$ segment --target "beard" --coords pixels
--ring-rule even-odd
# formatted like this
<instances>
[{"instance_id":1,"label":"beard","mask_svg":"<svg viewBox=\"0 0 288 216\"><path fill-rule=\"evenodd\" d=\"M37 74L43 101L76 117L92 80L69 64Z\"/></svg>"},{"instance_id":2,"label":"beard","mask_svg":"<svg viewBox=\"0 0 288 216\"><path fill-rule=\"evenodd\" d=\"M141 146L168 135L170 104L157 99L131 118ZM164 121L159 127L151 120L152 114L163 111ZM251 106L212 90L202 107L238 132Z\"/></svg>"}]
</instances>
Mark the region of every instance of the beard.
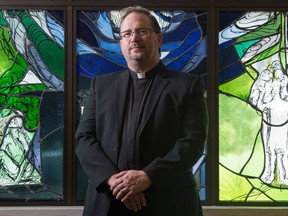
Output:
<instances>
[{"instance_id":1,"label":"beard","mask_svg":"<svg viewBox=\"0 0 288 216\"><path fill-rule=\"evenodd\" d=\"M129 49L129 58L130 60L139 61L144 60L147 56L146 49L145 51L145 46L138 43L134 43Z\"/></svg>"},{"instance_id":2,"label":"beard","mask_svg":"<svg viewBox=\"0 0 288 216\"><path fill-rule=\"evenodd\" d=\"M141 61L145 59L146 58L146 54L144 53L130 53L129 58L130 60L137 61Z\"/></svg>"}]
</instances>

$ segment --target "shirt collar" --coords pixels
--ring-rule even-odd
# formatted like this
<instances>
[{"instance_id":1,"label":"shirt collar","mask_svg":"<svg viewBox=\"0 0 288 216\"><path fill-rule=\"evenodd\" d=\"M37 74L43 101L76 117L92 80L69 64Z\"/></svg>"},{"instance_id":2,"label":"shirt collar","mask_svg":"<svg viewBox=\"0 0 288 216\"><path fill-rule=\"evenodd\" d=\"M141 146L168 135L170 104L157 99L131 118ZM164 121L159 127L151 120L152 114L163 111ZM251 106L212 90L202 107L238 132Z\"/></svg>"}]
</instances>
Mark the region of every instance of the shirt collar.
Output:
<instances>
[{"instance_id":1,"label":"shirt collar","mask_svg":"<svg viewBox=\"0 0 288 216\"><path fill-rule=\"evenodd\" d=\"M160 67L161 63L161 61L159 61L159 62L155 67L148 71L144 73L137 73L131 70L129 70L130 73L133 79L140 79L147 78L149 79L153 77L157 72L159 67Z\"/></svg>"}]
</instances>

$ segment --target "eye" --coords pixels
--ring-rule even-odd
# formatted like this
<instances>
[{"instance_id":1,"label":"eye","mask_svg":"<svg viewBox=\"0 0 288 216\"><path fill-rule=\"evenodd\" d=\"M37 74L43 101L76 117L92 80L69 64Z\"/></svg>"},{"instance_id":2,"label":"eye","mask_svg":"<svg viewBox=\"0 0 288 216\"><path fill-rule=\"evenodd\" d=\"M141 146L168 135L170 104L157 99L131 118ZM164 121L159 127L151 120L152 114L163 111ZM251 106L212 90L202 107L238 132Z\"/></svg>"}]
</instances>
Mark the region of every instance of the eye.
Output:
<instances>
[{"instance_id":1,"label":"eye","mask_svg":"<svg viewBox=\"0 0 288 216\"><path fill-rule=\"evenodd\" d=\"M120 34L121 38L129 38L131 36L132 32L126 31L128 32L123 32Z\"/></svg>"},{"instance_id":2,"label":"eye","mask_svg":"<svg viewBox=\"0 0 288 216\"><path fill-rule=\"evenodd\" d=\"M138 32L138 34L142 36L147 35L149 30L147 29L139 29Z\"/></svg>"}]
</instances>

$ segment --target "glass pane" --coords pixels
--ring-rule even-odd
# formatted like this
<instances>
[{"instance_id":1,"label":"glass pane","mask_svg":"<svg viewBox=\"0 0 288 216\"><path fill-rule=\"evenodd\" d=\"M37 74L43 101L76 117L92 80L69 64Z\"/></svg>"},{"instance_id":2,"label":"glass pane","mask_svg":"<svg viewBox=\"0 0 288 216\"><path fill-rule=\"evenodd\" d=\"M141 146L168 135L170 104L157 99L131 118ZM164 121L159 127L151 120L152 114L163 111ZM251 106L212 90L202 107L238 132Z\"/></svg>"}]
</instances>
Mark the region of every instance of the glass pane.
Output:
<instances>
[{"instance_id":1,"label":"glass pane","mask_svg":"<svg viewBox=\"0 0 288 216\"><path fill-rule=\"evenodd\" d=\"M76 47L77 55L77 73L78 109L77 118L80 119L86 101L91 80L94 76L126 70L127 66L124 58L122 55L119 44L119 11L79 11L77 14L77 43ZM205 82L206 80L206 26L207 16L206 12L166 11L151 11L160 23L163 36L163 45L161 49L161 58L164 64L171 68L183 73L196 73L202 76ZM205 161L206 159L206 152L193 169L198 181L201 199L206 201ZM78 163L77 170L77 200L84 200L87 181L86 177Z\"/></svg>"},{"instance_id":2,"label":"glass pane","mask_svg":"<svg viewBox=\"0 0 288 216\"><path fill-rule=\"evenodd\" d=\"M219 21L220 25L219 34L219 151L219 200L230 202L288 202L288 118L287 65L287 13L281 12L255 12L221 12Z\"/></svg>"},{"instance_id":3,"label":"glass pane","mask_svg":"<svg viewBox=\"0 0 288 216\"><path fill-rule=\"evenodd\" d=\"M15 199L36 200L56 200L63 199L63 163L64 121L63 117L64 109L64 42L63 11L23 10L1 10L0 17L0 47L0 132L0 199L11 200Z\"/></svg>"}]
</instances>

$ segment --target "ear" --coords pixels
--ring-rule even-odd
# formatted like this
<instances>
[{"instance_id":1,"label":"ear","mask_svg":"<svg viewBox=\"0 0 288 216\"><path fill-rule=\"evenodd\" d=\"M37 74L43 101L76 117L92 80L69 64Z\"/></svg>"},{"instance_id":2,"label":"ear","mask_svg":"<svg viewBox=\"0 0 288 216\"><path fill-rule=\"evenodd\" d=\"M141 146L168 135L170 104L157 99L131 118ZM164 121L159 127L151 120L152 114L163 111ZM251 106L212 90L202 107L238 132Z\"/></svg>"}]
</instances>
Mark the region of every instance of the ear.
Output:
<instances>
[{"instance_id":1,"label":"ear","mask_svg":"<svg viewBox=\"0 0 288 216\"><path fill-rule=\"evenodd\" d=\"M122 52L122 50L123 40L119 40L119 44Z\"/></svg>"},{"instance_id":2,"label":"ear","mask_svg":"<svg viewBox=\"0 0 288 216\"><path fill-rule=\"evenodd\" d=\"M161 47L163 42L163 38L161 33L160 32L157 36L158 43L159 49Z\"/></svg>"}]
</instances>

